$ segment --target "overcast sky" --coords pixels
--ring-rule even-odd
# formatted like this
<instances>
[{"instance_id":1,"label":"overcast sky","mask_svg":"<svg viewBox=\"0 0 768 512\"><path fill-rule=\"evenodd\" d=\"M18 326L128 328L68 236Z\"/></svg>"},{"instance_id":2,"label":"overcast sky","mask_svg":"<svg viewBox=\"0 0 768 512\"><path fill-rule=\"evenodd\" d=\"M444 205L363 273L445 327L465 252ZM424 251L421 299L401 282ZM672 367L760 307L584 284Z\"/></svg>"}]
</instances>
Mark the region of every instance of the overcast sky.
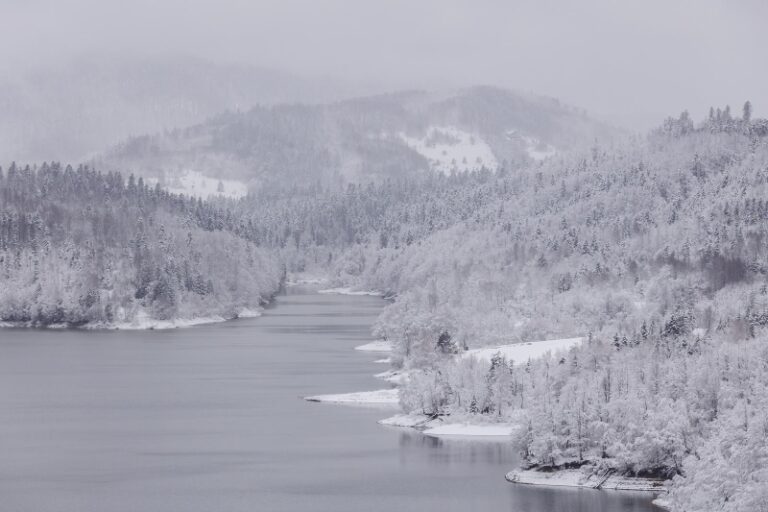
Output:
<instances>
[{"instance_id":1,"label":"overcast sky","mask_svg":"<svg viewBox=\"0 0 768 512\"><path fill-rule=\"evenodd\" d=\"M451 87L476 84L493 84L554 96L589 110L595 116L624 126L644 128L654 124L667 114L688 108L698 120L705 115L709 105L730 103L736 112L749 97L758 115L768 115L768 70L765 40L758 37L768 24L768 0L481 0L467 1L439 0L0 0L0 68L12 71L25 66L45 65L86 52L161 54L188 54L212 59L281 68L309 75L326 75L352 81L373 82L391 87Z\"/></svg>"}]
</instances>

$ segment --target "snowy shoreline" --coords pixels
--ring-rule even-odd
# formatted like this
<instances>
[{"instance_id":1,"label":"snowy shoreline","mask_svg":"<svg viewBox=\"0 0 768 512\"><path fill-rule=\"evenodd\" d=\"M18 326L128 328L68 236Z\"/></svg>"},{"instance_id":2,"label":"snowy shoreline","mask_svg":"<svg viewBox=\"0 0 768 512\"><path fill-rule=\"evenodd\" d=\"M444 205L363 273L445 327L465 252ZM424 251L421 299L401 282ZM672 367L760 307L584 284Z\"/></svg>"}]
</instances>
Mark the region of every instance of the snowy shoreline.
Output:
<instances>
[{"instance_id":1,"label":"snowy shoreline","mask_svg":"<svg viewBox=\"0 0 768 512\"><path fill-rule=\"evenodd\" d=\"M31 322L0 322L0 328L33 329L56 330L64 329L85 330L103 330L107 331L124 330L171 330L225 322L232 320L254 318L262 316L263 308L258 308L243 308L236 315L229 317L218 315L188 318L178 318L170 320L159 320L151 318L146 315L138 315L133 321L107 323L103 322L88 323L80 325L73 325L64 323L41 325Z\"/></svg>"},{"instance_id":2,"label":"snowy shoreline","mask_svg":"<svg viewBox=\"0 0 768 512\"><path fill-rule=\"evenodd\" d=\"M332 394L309 396L304 398L306 401L358 405L376 405L399 406L399 401L398 390L395 388L338 394Z\"/></svg>"},{"instance_id":3,"label":"snowy shoreline","mask_svg":"<svg viewBox=\"0 0 768 512\"><path fill-rule=\"evenodd\" d=\"M586 472L581 469L557 469L550 471L543 471L539 469L521 469L508 472L505 477L508 482L517 484L581 488L628 491L634 491L666 493L665 481L659 479L627 476L609 473L610 474L598 475L592 472Z\"/></svg>"},{"instance_id":4,"label":"snowy shoreline","mask_svg":"<svg viewBox=\"0 0 768 512\"><path fill-rule=\"evenodd\" d=\"M323 289L317 291L322 294L335 294L339 295L360 296L369 296L382 297L385 295L382 292L373 290L355 290L351 288L347 287L340 287L336 288Z\"/></svg>"},{"instance_id":5,"label":"snowy shoreline","mask_svg":"<svg viewBox=\"0 0 768 512\"><path fill-rule=\"evenodd\" d=\"M420 414L398 414L378 421L379 424L392 427L413 428L429 436L440 436L470 438L488 438L509 437L517 427L510 423L476 423L447 418L434 418Z\"/></svg>"}]
</instances>

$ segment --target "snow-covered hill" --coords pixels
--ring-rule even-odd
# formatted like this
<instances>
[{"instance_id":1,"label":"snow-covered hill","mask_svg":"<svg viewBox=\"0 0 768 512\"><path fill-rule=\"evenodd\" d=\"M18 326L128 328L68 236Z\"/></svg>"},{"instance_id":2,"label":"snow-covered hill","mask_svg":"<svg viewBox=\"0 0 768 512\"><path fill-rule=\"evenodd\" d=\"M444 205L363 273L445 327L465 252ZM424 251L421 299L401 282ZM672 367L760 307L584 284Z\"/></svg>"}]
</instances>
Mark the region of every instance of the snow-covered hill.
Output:
<instances>
[{"instance_id":1,"label":"snow-covered hill","mask_svg":"<svg viewBox=\"0 0 768 512\"><path fill-rule=\"evenodd\" d=\"M334 183L364 181L409 176L418 173L468 171L485 168L494 171L501 167L508 169L545 159L557 153L592 144L596 138L607 139L615 134L614 130L588 118L582 111L565 106L554 100L488 87L477 87L448 94L420 92L403 92L317 105L279 105L272 107L257 107L247 112L222 114L206 122L185 129L133 138L115 147L96 160L109 166L154 177L162 175L179 181L180 173L195 172L217 181L228 179L257 186L264 184L305 184L307 180Z\"/></svg>"}]
</instances>

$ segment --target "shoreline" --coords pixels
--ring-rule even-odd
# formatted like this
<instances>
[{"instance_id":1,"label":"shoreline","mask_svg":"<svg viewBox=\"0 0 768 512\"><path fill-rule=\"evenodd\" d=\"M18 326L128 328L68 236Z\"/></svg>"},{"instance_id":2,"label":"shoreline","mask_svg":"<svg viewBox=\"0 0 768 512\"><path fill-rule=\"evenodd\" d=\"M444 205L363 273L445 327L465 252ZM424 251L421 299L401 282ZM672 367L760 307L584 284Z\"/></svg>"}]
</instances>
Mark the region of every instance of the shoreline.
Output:
<instances>
[{"instance_id":1,"label":"shoreline","mask_svg":"<svg viewBox=\"0 0 768 512\"><path fill-rule=\"evenodd\" d=\"M556 469L549 471L543 471L539 468L532 469L518 469L506 473L505 478L508 482L515 484L556 487L565 487L604 490L650 492L661 494L667 494L666 480L643 477L638 477L616 474L611 472L601 475L586 472L581 469Z\"/></svg>"},{"instance_id":2,"label":"shoreline","mask_svg":"<svg viewBox=\"0 0 768 512\"><path fill-rule=\"evenodd\" d=\"M131 321L110 323L102 322L96 322L80 324L57 323L44 325L33 322L14 322L0 321L0 329L29 329L52 330L81 330L104 331L129 331L152 330L166 330L181 329L204 325L208 325L241 319L257 318L262 316L264 308L260 306L255 308L242 308L240 312L233 316L229 317L218 315L194 317L190 318L177 318L169 320L163 320L153 319L146 316L140 316Z\"/></svg>"}]
</instances>

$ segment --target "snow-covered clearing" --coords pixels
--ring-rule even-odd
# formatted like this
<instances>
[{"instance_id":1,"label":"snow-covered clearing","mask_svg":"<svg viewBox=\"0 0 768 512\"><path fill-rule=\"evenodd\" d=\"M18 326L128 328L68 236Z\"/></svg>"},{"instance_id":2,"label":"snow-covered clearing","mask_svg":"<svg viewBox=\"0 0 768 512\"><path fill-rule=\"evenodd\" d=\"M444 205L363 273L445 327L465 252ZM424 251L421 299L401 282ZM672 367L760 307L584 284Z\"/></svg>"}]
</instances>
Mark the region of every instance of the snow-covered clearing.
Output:
<instances>
[{"instance_id":1,"label":"snow-covered clearing","mask_svg":"<svg viewBox=\"0 0 768 512\"><path fill-rule=\"evenodd\" d=\"M248 192L248 187L245 183L235 180L213 178L205 175L198 171L186 170L178 174L167 174L162 181L157 178L147 178L147 183L153 185L159 182L172 193L191 195L205 199L211 196L217 196L237 199L246 196Z\"/></svg>"},{"instance_id":2,"label":"snow-covered clearing","mask_svg":"<svg viewBox=\"0 0 768 512\"><path fill-rule=\"evenodd\" d=\"M485 167L494 171L498 166L498 162L490 146L477 135L469 133L453 126L430 126L427 130L425 137L419 138L409 137L402 132L399 137L411 148L416 151L427 159L432 170L448 174L453 170L460 171L467 171Z\"/></svg>"},{"instance_id":3,"label":"snow-covered clearing","mask_svg":"<svg viewBox=\"0 0 768 512\"><path fill-rule=\"evenodd\" d=\"M384 352L391 352L393 349L391 342L383 340L378 340L366 344L355 347L355 350L361 351Z\"/></svg>"},{"instance_id":4,"label":"snow-covered clearing","mask_svg":"<svg viewBox=\"0 0 768 512\"><path fill-rule=\"evenodd\" d=\"M380 390L357 392L341 394L336 394L320 395L305 397L306 401L336 403L342 404L379 405L390 405L397 406L399 402L398 389L383 389Z\"/></svg>"},{"instance_id":5,"label":"snow-covered clearing","mask_svg":"<svg viewBox=\"0 0 768 512\"><path fill-rule=\"evenodd\" d=\"M366 290L353 290L352 288L342 287L334 288L319 290L318 293L325 294L334 294L356 296L381 296L384 294L378 291Z\"/></svg>"},{"instance_id":6,"label":"snow-covered clearing","mask_svg":"<svg viewBox=\"0 0 768 512\"><path fill-rule=\"evenodd\" d=\"M616 490L667 492L663 481L655 479L631 477L617 475L601 476L579 469L565 469L553 471L541 471L532 469L530 470L518 470L507 473L506 478L509 482L523 484L553 486L575 487Z\"/></svg>"},{"instance_id":7,"label":"snow-covered clearing","mask_svg":"<svg viewBox=\"0 0 768 512\"><path fill-rule=\"evenodd\" d=\"M517 364L524 364L530 359L541 357L550 352L564 351L581 343L584 338L578 337L577 338L557 339L496 346L469 350L463 353L462 357L468 358L472 357L483 360L490 361L496 354L500 354L508 361L513 361Z\"/></svg>"}]
</instances>

